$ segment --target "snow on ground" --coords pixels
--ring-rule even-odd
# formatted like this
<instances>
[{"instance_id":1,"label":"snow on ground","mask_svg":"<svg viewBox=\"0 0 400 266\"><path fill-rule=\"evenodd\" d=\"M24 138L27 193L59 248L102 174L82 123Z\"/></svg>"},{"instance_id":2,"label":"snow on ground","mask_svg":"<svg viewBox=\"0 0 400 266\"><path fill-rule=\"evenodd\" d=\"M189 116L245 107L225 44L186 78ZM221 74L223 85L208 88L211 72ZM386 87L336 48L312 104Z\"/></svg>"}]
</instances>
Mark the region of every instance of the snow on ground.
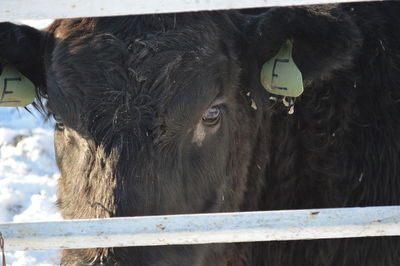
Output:
<instances>
[{"instance_id":1,"label":"snow on ground","mask_svg":"<svg viewBox=\"0 0 400 266\"><path fill-rule=\"evenodd\" d=\"M16 108L0 107L0 222L21 222L47 220L61 220L60 214L55 205L57 188L57 181L59 173L55 163L53 144L53 122L45 122L42 116L33 110L31 114L22 108ZM59 265L59 251L18 251L16 252L6 252L7 265L16 266L49 265Z\"/></svg>"}]
</instances>

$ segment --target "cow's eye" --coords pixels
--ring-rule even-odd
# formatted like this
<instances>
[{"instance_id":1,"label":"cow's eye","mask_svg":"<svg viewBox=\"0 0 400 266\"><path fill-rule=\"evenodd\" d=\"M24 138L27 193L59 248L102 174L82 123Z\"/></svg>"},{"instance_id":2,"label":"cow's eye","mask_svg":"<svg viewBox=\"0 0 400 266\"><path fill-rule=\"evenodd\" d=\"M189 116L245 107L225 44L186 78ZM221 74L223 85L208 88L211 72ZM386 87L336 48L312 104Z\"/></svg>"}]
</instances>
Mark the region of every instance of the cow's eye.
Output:
<instances>
[{"instance_id":1,"label":"cow's eye","mask_svg":"<svg viewBox=\"0 0 400 266\"><path fill-rule=\"evenodd\" d=\"M62 123L57 123L55 124L56 130L60 130L60 131L64 130L64 124Z\"/></svg>"},{"instance_id":2,"label":"cow's eye","mask_svg":"<svg viewBox=\"0 0 400 266\"><path fill-rule=\"evenodd\" d=\"M214 106L210 108L203 114L202 120L204 124L209 125L214 125L219 121L220 117L220 111L221 113L219 106Z\"/></svg>"}]
</instances>

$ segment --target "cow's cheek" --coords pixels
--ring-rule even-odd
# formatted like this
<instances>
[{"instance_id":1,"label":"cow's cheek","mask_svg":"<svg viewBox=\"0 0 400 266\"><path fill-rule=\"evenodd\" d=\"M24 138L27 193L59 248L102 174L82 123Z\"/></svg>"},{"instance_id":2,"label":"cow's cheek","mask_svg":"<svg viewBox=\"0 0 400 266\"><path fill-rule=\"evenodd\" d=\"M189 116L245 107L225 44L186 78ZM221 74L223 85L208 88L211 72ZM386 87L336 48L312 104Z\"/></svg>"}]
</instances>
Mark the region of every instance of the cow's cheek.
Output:
<instances>
[{"instance_id":1,"label":"cow's cheek","mask_svg":"<svg viewBox=\"0 0 400 266\"><path fill-rule=\"evenodd\" d=\"M60 169L61 166L61 162L62 162L65 149L65 145L63 137L63 130L56 129L54 133L54 146L56 157L57 164Z\"/></svg>"},{"instance_id":2,"label":"cow's cheek","mask_svg":"<svg viewBox=\"0 0 400 266\"><path fill-rule=\"evenodd\" d=\"M84 158L82 158L86 152L88 148L87 142L81 137L80 137L78 133L71 129L66 128L63 130L56 130L54 138L55 138L55 150L56 154L57 164L61 172L75 170L74 168L81 163L84 162Z\"/></svg>"}]
</instances>

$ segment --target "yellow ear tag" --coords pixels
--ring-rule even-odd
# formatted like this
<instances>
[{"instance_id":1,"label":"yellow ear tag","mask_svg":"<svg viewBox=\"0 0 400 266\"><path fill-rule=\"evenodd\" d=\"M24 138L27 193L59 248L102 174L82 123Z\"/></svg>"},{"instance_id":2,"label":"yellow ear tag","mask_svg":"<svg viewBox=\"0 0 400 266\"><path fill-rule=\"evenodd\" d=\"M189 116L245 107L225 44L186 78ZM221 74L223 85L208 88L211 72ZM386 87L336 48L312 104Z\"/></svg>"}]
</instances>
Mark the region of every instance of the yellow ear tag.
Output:
<instances>
[{"instance_id":1,"label":"yellow ear tag","mask_svg":"<svg viewBox=\"0 0 400 266\"><path fill-rule=\"evenodd\" d=\"M3 70L0 76L0 107L21 107L26 106L30 104L34 101L36 94L35 85L27 78L23 75L14 67L6 63L2 62Z\"/></svg>"},{"instance_id":2,"label":"yellow ear tag","mask_svg":"<svg viewBox=\"0 0 400 266\"><path fill-rule=\"evenodd\" d=\"M292 54L293 48L293 40L288 40L281 48L279 52L271 59L264 64L261 70L261 74L260 79L263 86L267 91L273 94L292 97L297 97L301 95L304 91L302 75L300 71L296 65L293 60Z\"/></svg>"}]
</instances>

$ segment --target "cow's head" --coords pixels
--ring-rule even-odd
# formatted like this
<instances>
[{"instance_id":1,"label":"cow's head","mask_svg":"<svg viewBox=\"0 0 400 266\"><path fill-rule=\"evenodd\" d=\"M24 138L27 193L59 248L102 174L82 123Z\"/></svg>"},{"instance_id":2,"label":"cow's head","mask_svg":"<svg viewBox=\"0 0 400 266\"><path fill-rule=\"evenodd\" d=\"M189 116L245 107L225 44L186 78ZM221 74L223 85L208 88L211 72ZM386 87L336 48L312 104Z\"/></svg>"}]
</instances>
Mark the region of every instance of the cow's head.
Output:
<instances>
[{"instance_id":1,"label":"cow's head","mask_svg":"<svg viewBox=\"0 0 400 266\"><path fill-rule=\"evenodd\" d=\"M350 29L344 29L349 40L333 44L329 47L307 46L308 38L326 39L317 26L314 36L300 35L298 22L293 10L274 9L257 16L252 16L233 13L206 13L67 20L57 21L44 32L21 26L6 24L0 26L0 56L15 65L39 87L39 96L46 99L45 111L56 118L55 146L60 173L59 204L63 217L69 219L168 214L235 211L260 209L261 192L268 161L269 118L267 95L258 80L261 64L275 54L288 38L293 38L296 46L295 55L306 79L326 78L333 70L346 66L350 61L353 40L357 35ZM248 253L239 251L243 246L190 246L85 250L65 251L62 262L66 265L97 263L128 265L237 265L249 263ZM326 16L315 14L315 20L326 21ZM334 23L328 26L337 31L342 29ZM302 16L308 18L310 13L301 11ZM279 20L286 15L284 24Z\"/></svg>"}]
</instances>

